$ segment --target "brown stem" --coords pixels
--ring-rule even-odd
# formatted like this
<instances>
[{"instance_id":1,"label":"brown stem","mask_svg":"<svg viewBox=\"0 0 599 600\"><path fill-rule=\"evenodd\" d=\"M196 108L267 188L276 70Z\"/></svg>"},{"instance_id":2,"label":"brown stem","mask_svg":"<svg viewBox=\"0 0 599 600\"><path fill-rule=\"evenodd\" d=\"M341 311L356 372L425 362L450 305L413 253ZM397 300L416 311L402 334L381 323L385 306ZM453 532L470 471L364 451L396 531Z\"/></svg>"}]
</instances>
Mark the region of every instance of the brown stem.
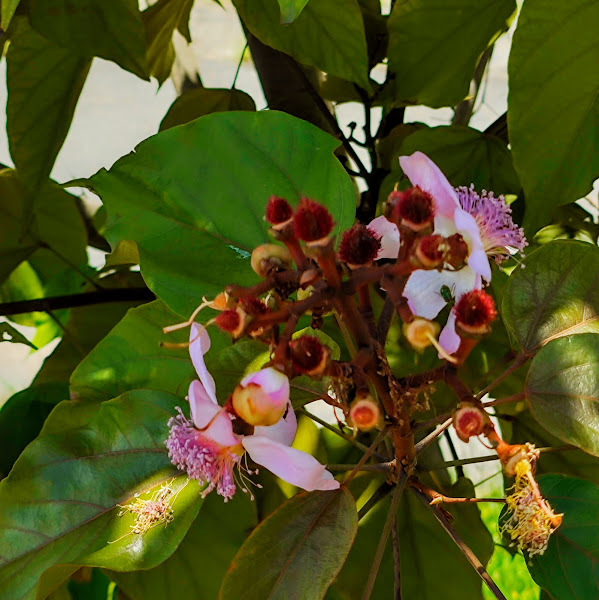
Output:
<instances>
[{"instance_id":1,"label":"brown stem","mask_svg":"<svg viewBox=\"0 0 599 600\"><path fill-rule=\"evenodd\" d=\"M400 551L398 523L397 518L394 518L392 526L392 540L393 548L394 570L394 600L401 600L402 596L401 589L401 574Z\"/></svg>"},{"instance_id":2,"label":"brown stem","mask_svg":"<svg viewBox=\"0 0 599 600\"><path fill-rule=\"evenodd\" d=\"M493 381L482 390L476 396L477 399L480 399L486 394L519 368L531 357L527 353L522 353L515 358L511 366L507 369Z\"/></svg>"},{"instance_id":3,"label":"brown stem","mask_svg":"<svg viewBox=\"0 0 599 600\"><path fill-rule=\"evenodd\" d=\"M348 476L342 484L347 487L351 482L357 473L360 468L362 468L373 453L378 444L382 441L384 437L388 432L389 427L384 427L378 434L375 439L361 458L357 464L352 470Z\"/></svg>"},{"instance_id":4,"label":"brown stem","mask_svg":"<svg viewBox=\"0 0 599 600\"><path fill-rule=\"evenodd\" d=\"M423 450L438 437L451 425L453 419L449 418L447 420L437 427L434 431L429 434L415 445L415 453L418 454Z\"/></svg>"}]
</instances>

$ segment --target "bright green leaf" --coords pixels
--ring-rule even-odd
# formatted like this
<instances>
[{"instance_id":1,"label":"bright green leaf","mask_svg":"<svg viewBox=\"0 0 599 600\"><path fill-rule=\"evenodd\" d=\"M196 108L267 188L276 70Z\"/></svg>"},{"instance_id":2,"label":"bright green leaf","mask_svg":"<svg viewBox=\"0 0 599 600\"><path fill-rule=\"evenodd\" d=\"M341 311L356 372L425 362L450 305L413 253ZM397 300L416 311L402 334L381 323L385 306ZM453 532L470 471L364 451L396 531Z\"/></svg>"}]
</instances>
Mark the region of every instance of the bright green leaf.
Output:
<instances>
[{"instance_id":1,"label":"bright green leaf","mask_svg":"<svg viewBox=\"0 0 599 600\"><path fill-rule=\"evenodd\" d=\"M179 399L168 394L150 391L136 391L104 403L85 403L84 411L57 409L75 403L68 401L59 405L47 421L60 420L53 433L49 424L45 433L27 447L8 477L0 483L0 543L3 550L3 562L0 568L0 598L32 600L36 597L37 580L45 570L59 564L72 566L60 568L61 580L51 570L44 579L43 590L46 594L79 565L100 566L117 570L149 569L164 561L176 549L200 508L200 487L183 476L175 478L177 472L169 460L164 443L168 431L167 424ZM120 506L135 503L137 494L145 501L164 484L170 485L173 491L171 505L175 514L174 521L166 527L161 523L143 534L130 533L135 518L129 511L119 518Z\"/></svg>"},{"instance_id":2,"label":"bright green leaf","mask_svg":"<svg viewBox=\"0 0 599 600\"><path fill-rule=\"evenodd\" d=\"M599 457L599 333L587 333L555 339L541 349L532 362L526 384L527 399L533 416L551 433L565 442L575 445L594 455Z\"/></svg>"},{"instance_id":3,"label":"bright green leaf","mask_svg":"<svg viewBox=\"0 0 599 600\"><path fill-rule=\"evenodd\" d=\"M77 101L87 75L91 62L90 58L82 56L71 49L59 46L41 36L28 26L25 19L18 19L7 54L7 85L8 89L7 114L7 129L11 156L28 190L34 191L49 175L69 129Z\"/></svg>"},{"instance_id":4,"label":"bright green leaf","mask_svg":"<svg viewBox=\"0 0 599 600\"><path fill-rule=\"evenodd\" d=\"M442 126L433 128L420 129L406 138L402 144L398 155L409 155L416 151L421 151L431 158L441 169L453 186L469 186L473 183L476 190L494 191L496 195L509 193L516 194L520 191L520 185L512 164L511 154L505 143L500 139L465 126Z\"/></svg>"},{"instance_id":5,"label":"bright green leaf","mask_svg":"<svg viewBox=\"0 0 599 600\"><path fill-rule=\"evenodd\" d=\"M145 55L145 45L144 30L137 0L30 0L29 14L32 26L46 38L80 55L95 56L115 62L125 69L144 79L148 79L148 70Z\"/></svg>"},{"instance_id":6,"label":"bright green leaf","mask_svg":"<svg viewBox=\"0 0 599 600\"><path fill-rule=\"evenodd\" d=\"M363 21L357 0L320 0L309 2L294 22L288 25L281 25L280 7L277 0L234 0L234 4L242 20L252 34L265 44L288 54L301 63L314 66L323 71L358 84L365 89L370 89L368 71L368 58Z\"/></svg>"},{"instance_id":7,"label":"bright green leaf","mask_svg":"<svg viewBox=\"0 0 599 600\"><path fill-rule=\"evenodd\" d=\"M234 559L224 579L219 596L219 600L260 599L285 600L289 599L318 600L322 598L343 564L352 545L357 529L357 515L355 503L349 491L344 487L334 491L303 493L297 495L284 504L259 525L245 542Z\"/></svg>"},{"instance_id":8,"label":"bright green leaf","mask_svg":"<svg viewBox=\"0 0 599 600\"><path fill-rule=\"evenodd\" d=\"M310 124L279 112L237 112L208 115L186 125L162 132L139 145L134 153L122 158L109 171L101 170L86 184L100 195L110 213L106 233L113 248L122 239L134 240L139 246L142 275L149 287L176 312L187 317L200 303L203 296L213 297L231 283L249 285L258 281L249 264L250 253L255 246L268 241L267 225L262 217L268 197L275 194L288 198L293 204L304 194L327 205L338 225L336 232L349 226L354 220L355 191L350 179L333 153L339 142ZM190 163L189 148L210 148L210 152L197 152Z\"/></svg>"},{"instance_id":9,"label":"bright green leaf","mask_svg":"<svg viewBox=\"0 0 599 600\"><path fill-rule=\"evenodd\" d=\"M290 24L298 17L308 2L310 0L278 0L281 14L281 24Z\"/></svg>"},{"instance_id":10,"label":"bright green leaf","mask_svg":"<svg viewBox=\"0 0 599 600\"><path fill-rule=\"evenodd\" d=\"M6 322L0 322L0 342L8 342L13 343L24 344L30 347L35 350L38 348L31 342L21 333L16 329L10 323Z\"/></svg>"},{"instance_id":11,"label":"bright green leaf","mask_svg":"<svg viewBox=\"0 0 599 600\"><path fill-rule=\"evenodd\" d=\"M599 70L598 66L599 42L596 32L599 27L599 3L587 0L527 0L523 6L513 40L509 63L508 125L515 166L525 191L527 207L525 225L532 233L550 220L553 209L562 204L573 202L590 191L594 179L599 176Z\"/></svg>"},{"instance_id":12,"label":"bright green leaf","mask_svg":"<svg viewBox=\"0 0 599 600\"><path fill-rule=\"evenodd\" d=\"M219 89L195 88L184 93L176 99L160 124L160 131L182 124L187 123L195 119L210 113L242 110L251 111L256 111L255 104L251 97L241 90L225 88Z\"/></svg>"},{"instance_id":13,"label":"bright green leaf","mask_svg":"<svg viewBox=\"0 0 599 600\"><path fill-rule=\"evenodd\" d=\"M6 31L21 0L2 0L1 5L1 27Z\"/></svg>"},{"instance_id":14,"label":"bright green leaf","mask_svg":"<svg viewBox=\"0 0 599 600\"><path fill-rule=\"evenodd\" d=\"M389 37L389 68L396 78L397 98L412 104L423 104L433 107L454 106L469 93L469 85L477 62L481 54L492 40L505 26L507 20L516 8L515 0L407 0L396 3L388 21Z\"/></svg>"},{"instance_id":15,"label":"bright green leaf","mask_svg":"<svg viewBox=\"0 0 599 600\"><path fill-rule=\"evenodd\" d=\"M576 241L556 241L545 245L528 256L524 262L525 268L516 268L509 278L505 291L502 307L502 315L507 328L514 336L523 351L531 353L540 346L557 337L574 333L599 332L599 249L593 245Z\"/></svg>"},{"instance_id":16,"label":"bright green leaf","mask_svg":"<svg viewBox=\"0 0 599 600\"><path fill-rule=\"evenodd\" d=\"M564 513L563 522L550 538L548 547L544 554L531 559L529 569L536 583L548 591L555 600L585 600L599 597L599 581L597 575L599 568L599 487L583 479L570 478L559 475L544 475L538 479L541 491L556 513Z\"/></svg>"}]
</instances>

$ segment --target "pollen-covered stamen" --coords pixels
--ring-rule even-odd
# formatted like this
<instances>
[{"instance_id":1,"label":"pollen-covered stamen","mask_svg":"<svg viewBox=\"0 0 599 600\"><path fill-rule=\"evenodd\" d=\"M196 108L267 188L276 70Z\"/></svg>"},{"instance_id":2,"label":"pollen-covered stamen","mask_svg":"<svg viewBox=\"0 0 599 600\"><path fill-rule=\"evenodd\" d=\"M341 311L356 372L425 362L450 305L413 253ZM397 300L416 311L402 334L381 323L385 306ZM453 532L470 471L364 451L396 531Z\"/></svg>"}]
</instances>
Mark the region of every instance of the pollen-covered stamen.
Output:
<instances>
[{"instance_id":1,"label":"pollen-covered stamen","mask_svg":"<svg viewBox=\"0 0 599 600\"><path fill-rule=\"evenodd\" d=\"M239 337L245 328L246 324L246 314L244 310L239 307L234 309L225 310L215 317L213 321L221 330L231 334L235 338Z\"/></svg>"},{"instance_id":2,"label":"pollen-covered stamen","mask_svg":"<svg viewBox=\"0 0 599 600\"><path fill-rule=\"evenodd\" d=\"M404 226L416 232L421 231L432 225L435 214L435 204L432 196L418 187L414 187L403 191L393 191L389 196L387 203L391 221Z\"/></svg>"},{"instance_id":3,"label":"pollen-covered stamen","mask_svg":"<svg viewBox=\"0 0 599 600\"><path fill-rule=\"evenodd\" d=\"M329 348L323 345L317 337L308 335L304 335L293 340L289 344L290 356L293 368L296 372L314 376L322 374L328 363L330 352Z\"/></svg>"},{"instance_id":4,"label":"pollen-covered stamen","mask_svg":"<svg viewBox=\"0 0 599 600\"><path fill-rule=\"evenodd\" d=\"M293 209L289 203L283 198L273 195L269 199L266 208L265 217L268 222L277 230L281 229L291 222L293 215Z\"/></svg>"},{"instance_id":5,"label":"pollen-covered stamen","mask_svg":"<svg viewBox=\"0 0 599 600\"><path fill-rule=\"evenodd\" d=\"M344 233L339 250L339 255L340 259L351 267L356 267L370 264L376 259L381 246L381 239L372 230L361 224L356 224Z\"/></svg>"},{"instance_id":6,"label":"pollen-covered stamen","mask_svg":"<svg viewBox=\"0 0 599 600\"><path fill-rule=\"evenodd\" d=\"M334 224L332 216L326 208L320 204L307 198L302 198L294 218L294 227L297 238L309 244L317 245L326 243L331 232Z\"/></svg>"},{"instance_id":7,"label":"pollen-covered stamen","mask_svg":"<svg viewBox=\"0 0 599 600\"><path fill-rule=\"evenodd\" d=\"M421 237L416 247L415 255L419 263L426 268L432 269L442 265L450 247L446 239L442 236L435 234Z\"/></svg>"},{"instance_id":8,"label":"pollen-covered stamen","mask_svg":"<svg viewBox=\"0 0 599 600\"><path fill-rule=\"evenodd\" d=\"M456 323L457 327L463 332L474 335L479 335L487 333L490 329L490 324L497 316L497 312L495 308L495 304L491 296L483 290L473 290L460 297L455 307Z\"/></svg>"},{"instance_id":9,"label":"pollen-covered stamen","mask_svg":"<svg viewBox=\"0 0 599 600\"><path fill-rule=\"evenodd\" d=\"M510 250L514 252L522 251L527 245L523 230L513 222L510 208L505 201L503 196L495 197L493 193L483 190L480 195L471 186L455 188L462 208L473 216L478 226L485 251L488 255L493 256L498 263L511 256Z\"/></svg>"},{"instance_id":10,"label":"pollen-covered stamen","mask_svg":"<svg viewBox=\"0 0 599 600\"><path fill-rule=\"evenodd\" d=\"M461 440L467 443L470 437L478 436L484 433L486 428L491 424L490 420L483 408L468 402L462 402L453 414L453 425L458 436Z\"/></svg>"}]
</instances>

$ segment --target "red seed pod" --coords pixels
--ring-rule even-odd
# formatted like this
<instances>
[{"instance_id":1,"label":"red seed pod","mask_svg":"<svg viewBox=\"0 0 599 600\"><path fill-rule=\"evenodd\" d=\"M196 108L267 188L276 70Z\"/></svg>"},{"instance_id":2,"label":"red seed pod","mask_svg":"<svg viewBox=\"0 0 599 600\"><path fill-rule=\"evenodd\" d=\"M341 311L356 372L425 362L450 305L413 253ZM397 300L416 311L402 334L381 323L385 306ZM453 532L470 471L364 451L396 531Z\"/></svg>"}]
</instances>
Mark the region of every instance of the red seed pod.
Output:
<instances>
[{"instance_id":1,"label":"red seed pod","mask_svg":"<svg viewBox=\"0 0 599 600\"><path fill-rule=\"evenodd\" d=\"M312 376L316 376L322 374L327 366L330 353L330 349L323 344L316 336L304 335L293 340L289 344L290 356L293 368L297 372L306 374Z\"/></svg>"},{"instance_id":2,"label":"red seed pod","mask_svg":"<svg viewBox=\"0 0 599 600\"><path fill-rule=\"evenodd\" d=\"M456 321L457 328L463 332L475 335L486 334L490 329L490 324L497 317L497 313L494 302L491 296L483 290L473 290L460 297L455 307Z\"/></svg>"},{"instance_id":3,"label":"red seed pod","mask_svg":"<svg viewBox=\"0 0 599 600\"><path fill-rule=\"evenodd\" d=\"M294 218L294 226L296 237L309 244L320 245L327 243L334 224L332 216L326 208L318 203L307 198L302 198Z\"/></svg>"},{"instance_id":4,"label":"red seed pod","mask_svg":"<svg viewBox=\"0 0 599 600\"><path fill-rule=\"evenodd\" d=\"M283 198L273 195L269 199L266 208L265 218L275 229L279 229L290 223L293 216L293 209L289 203Z\"/></svg>"},{"instance_id":5,"label":"red seed pod","mask_svg":"<svg viewBox=\"0 0 599 600\"><path fill-rule=\"evenodd\" d=\"M461 440L467 443L470 437L478 436L484 433L490 425L492 427L489 417L483 408L471 403L463 402L458 407L453 415L453 425L458 436Z\"/></svg>"},{"instance_id":6,"label":"red seed pod","mask_svg":"<svg viewBox=\"0 0 599 600\"><path fill-rule=\"evenodd\" d=\"M222 330L233 335L233 337L238 337L244 330L246 323L246 314L239 306L238 308L225 310L215 317L214 321L217 326Z\"/></svg>"},{"instance_id":7,"label":"red seed pod","mask_svg":"<svg viewBox=\"0 0 599 600\"><path fill-rule=\"evenodd\" d=\"M369 395L364 395L356 398L352 403L350 407L349 418L348 424L361 431L369 431L382 425L383 421L382 413L379 403Z\"/></svg>"},{"instance_id":8,"label":"red seed pod","mask_svg":"<svg viewBox=\"0 0 599 600\"><path fill-rule=\"evenodd\" d=\"M432 269L441 266L449 249L449 245L444 237L436 234L421 237L415 251L416 257L421 265L427 268Z\"/></svg>"},{"instance_id":9,"label":"red seed pod","mask_svg":"<svg viewBox=\"0 0 599 600\"><path fill-rule=\"evenodd\" d=\"M418 187L414 187L403 191L394 191L390 194L387 202L391 220L397 224L402 225L414 231L419 232L431 226L435 215L435 204L432 196Z\"/></svg>"},{"instance_id":10,"label":"red seed pod","mask_svg":"<svg viewBox=\"0 0 599 600\"><path fill-rule=\"evenodd\" d=\"M339 250L339 255L340 259L351 267L356 267L370 264L375 260L381 247L381 239L371 230L365 226L360 224L356 224L344 233Z\"/></svg>"}]
</instances>

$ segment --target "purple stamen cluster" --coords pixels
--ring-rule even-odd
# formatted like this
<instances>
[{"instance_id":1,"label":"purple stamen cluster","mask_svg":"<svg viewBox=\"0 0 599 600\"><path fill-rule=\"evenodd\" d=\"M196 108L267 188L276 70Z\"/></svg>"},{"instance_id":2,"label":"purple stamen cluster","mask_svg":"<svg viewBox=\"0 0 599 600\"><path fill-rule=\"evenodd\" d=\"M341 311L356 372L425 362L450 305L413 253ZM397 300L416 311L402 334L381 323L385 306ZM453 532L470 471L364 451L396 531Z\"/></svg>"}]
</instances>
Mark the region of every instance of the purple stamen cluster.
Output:
<instances>
[{"instance_id":1,"label":"purple stamen cluster","mask_svg":"<svg viewBox=\"0 0 599 600\"><path fill-rule=\"evenodd\" d=\"M169 436L165 442L171 462L181 470L186 471L189 477L197 480L202 484L209 484L202 494L203 498L214 489L227 501L235 495L236 487L233 475L233 470L239 461L240 457L221 446L197 429L193 425L184 415L179 407L177 407L178 415L169 420L168 425L170 429Z\"/></svg>"},{"instance_id":2,"label":"purple stamen cluster","mask_svg":"<svg viewBox=\"0 0 599 600\"><path fill-rule=\"evenodd\" d=\"M510 249L521 252L527 244L524 234L523 229L518 227L512 220L511 209L506 203L503 196L495 197L493 192L482 191L480 195L471 187L457 187L456 191L462 208L474 217L479 227L483 244L488 255L494 256L497 263L501 262L510 256Z\"/></svg>"}]
</instances>

